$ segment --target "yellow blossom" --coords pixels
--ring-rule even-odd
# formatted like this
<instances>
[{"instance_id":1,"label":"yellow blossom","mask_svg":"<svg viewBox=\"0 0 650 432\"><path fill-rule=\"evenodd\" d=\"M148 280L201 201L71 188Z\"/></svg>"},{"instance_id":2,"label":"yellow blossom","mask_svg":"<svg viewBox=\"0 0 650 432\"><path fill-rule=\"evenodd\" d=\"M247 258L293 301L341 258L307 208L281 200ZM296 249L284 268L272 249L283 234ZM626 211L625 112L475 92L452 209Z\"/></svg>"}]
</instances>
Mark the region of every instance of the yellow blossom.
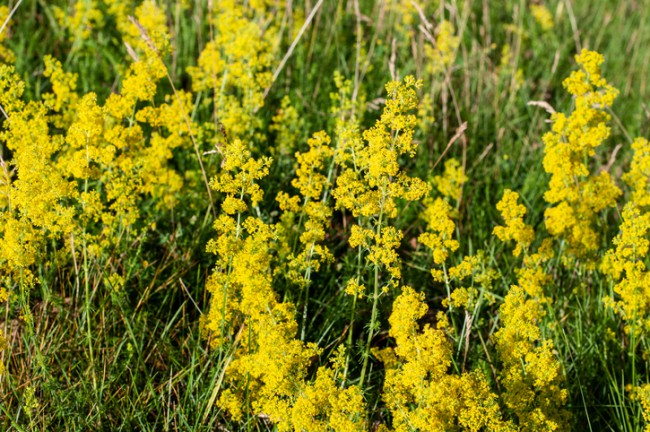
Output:
<instances>
[{"instance_id":1,"label":"yellow blossom","mask_svg":"<svg viewBox=\"0 0 650 432\"><path fill-rule=\"evenodd\" d=\"M519 194L506 188L502 200L497 204L497 208L501 213L506 223L506 226L496 226L493 233L502 241L514 240L517 245L513 253L516 256L520 256L522 249L528 249L534 238L534 230L523 221L523 217L526 213L526 207L517 203Z\"/></svg>"},{"instance_id":2,"label":"yellow blossom","mask_svg":"<svg viewBox=\"0 0 650 432\"><path fill-rule=\"evenodd\" d=\"M464 169L457 160L452 158L445 162L444 176L437 176L433 178L433 183L440 193L444 196L457 202L461 197L463 185L467 182L468 178L465 174Z\"/></svg>"},{"instance_id":3,"label":"yellow blossom","mask_svg":"<svg viewBox=\"0 0 650 432\"><path fill-rule=\"evenodd\" d=\"M610 117L605 111L613 102L618 93L600 74L600 65L604 60L601 55L592 51L584 50L575 58L582 70L574 71L563 83L568 92L575 96L575 109L568 117L559 112L553 115L553 131L543 136L545 147L544 168L551 176L548 190L544 196L545 200L553 206L546 209L546 227L553 236L566 238L569 245L569 252L576 256L582 256L597 249L598 238L593 228L594 221L601 210L613 206L621 192L613 182L608 173L604 171L597 175L591 175L586 161L595 154L595 150L609 135L608 121Z\"/></svg>"},{"instance_id":4,"label":"yellow blossom","mask_svg":"<svg viewBox=\"0 0 650 432\"><path fill-rule=\"evenodd\" d=\"M456 31L453 24L447 20L442 20L435 29L435 43L425 45L425 55L427 59L427 66L428 72L435 75L444 71L452 65L456 58L456 52L460 43L460 37L456 35Z\"/></svg>"},{"instance_id":5,"label":"yellow blossom","mask_svg":"<svg viewBox=\"0 0 650 432\"><path fill-rule=\"evenodd\" d=\"M544 31L552 30L554 26L553 16L546 6L537 4L530 4L530 11L536 21Z\"/></svg>"},{"instance_id":6,"label":"yellow blossom","mask_svg":"<svg viewBox=\"0 0 650 432\"><path fill-rule=\"evenodd\" d=\"M422 215L427 224L427 231L419 236L418 240L432 250L434 263L440 265L446 261L450 253L456 251L459 247L458 241L452 238L455 229L455 225L451 217L453 210L449 204L441 198L425 202L426 208Z\"/></svg>"},{"instance_id":7,"label":"yellow blossom","mask_svg":"<svg viewBox=\"0 0 650 432\"><path fill-rule=\"evenodd\" d=\"M562 408L567 398L567 391L559 387L563 379L560 369L560 365L553 353L554 348L551 340L543 340L539 328L536 323L543 315L543 310L539 301L535 298L527 299L523 289L517 286L512 286L500 310L502 324L495 336L497 350L503 363L501 374L501 383L505 390L503 396L505 405L517 415L522 430L531 431L547 431L566 430L569 413Z\"/></svg>"},{"instance_id":8,"label":"yellow blossom","mask_svg":"<svg viewBox=\"0 0 650 432\"><path fill-rule=\"evenodd\" d=\"M515 431L513 423L503 420L497 397L490 389L486 377L479 371L457 375L448 371L451 365L452 346L446 335L446 317L438 315L439 323L434 327L427 323L420 329L417 321L425 315L428 308L424 302L424 294L415 292L411 287L404 287L402 293L395 299L389 320L390 326L389 335L395 339L395 347L381 354L387 368L382 398L391 412L393 431L445 431L453 429L459 425L464 430L474 431L485 430Z\"/></svg>"}]
</instances>

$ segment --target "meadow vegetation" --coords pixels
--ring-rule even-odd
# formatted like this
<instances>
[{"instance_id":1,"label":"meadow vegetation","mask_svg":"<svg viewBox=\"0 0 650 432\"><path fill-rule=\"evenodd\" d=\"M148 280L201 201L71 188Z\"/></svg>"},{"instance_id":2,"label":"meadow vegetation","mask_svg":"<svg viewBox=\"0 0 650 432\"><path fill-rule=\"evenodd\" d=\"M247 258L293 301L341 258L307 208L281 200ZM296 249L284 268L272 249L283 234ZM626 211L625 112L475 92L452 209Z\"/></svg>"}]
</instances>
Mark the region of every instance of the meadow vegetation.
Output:
<instances>
[{"instance_id":1,"label":"meadow vegetation","mask_svg":"<svg viewBox=\"0 0 650 432\"><path fill-rule=\"evenodd\" d=\"M650 1L325 0L171 1L145 0L10 0L0 7L0 426L1 430L299 431L650 431L650 141Z\"/></svg>"}]
</instances>

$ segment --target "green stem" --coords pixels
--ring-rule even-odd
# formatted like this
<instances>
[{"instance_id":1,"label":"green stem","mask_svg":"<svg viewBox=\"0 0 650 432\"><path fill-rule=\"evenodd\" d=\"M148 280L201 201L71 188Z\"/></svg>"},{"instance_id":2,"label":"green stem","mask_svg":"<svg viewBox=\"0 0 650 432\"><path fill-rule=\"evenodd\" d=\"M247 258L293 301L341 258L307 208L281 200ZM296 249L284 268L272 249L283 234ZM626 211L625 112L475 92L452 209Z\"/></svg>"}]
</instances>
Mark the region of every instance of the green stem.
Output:
<instances>
[{"instance_id":1,"label":"green stem","mask_svg":"<svg viewBox=\"0 0 650 432\"><path fill-rule=\"evenodd\" d=\"M373 303L371 315L371 319L364 354L363 364L360 378L359 387L363 388L364 380L366 376L370 351L370 346L375 334L375 329L378 312L378 301L380 296L379 289L379 263L374 263L374 282ZM383 219L383 205L380 208L380 212L378 222L376 229L376 234L378 238L381 234L381 230ZM383 204L385 195L385 187L382 191L382 204Z\"/></svg>"},{"instance_id":2,"label":"green stem","mask_svg":"<svg viewBox=\"0 0 650 432\"><path fill-rule=\"evenodd\" d=\"M232 271L232 267L233 255L231 254L228 260L228 264L226 274L226 279L224 283L222 291L223 293L222 301L221 334L222 339L225 334L225 325L226 307L228 296L228 289L230 276ZM241 233L241 212L237 212L237 223L235 235L235 244L238 241ZM243 200L244 194L244 187L242 187L240 194L240 200Z\"/></svg>"}]
</instances>

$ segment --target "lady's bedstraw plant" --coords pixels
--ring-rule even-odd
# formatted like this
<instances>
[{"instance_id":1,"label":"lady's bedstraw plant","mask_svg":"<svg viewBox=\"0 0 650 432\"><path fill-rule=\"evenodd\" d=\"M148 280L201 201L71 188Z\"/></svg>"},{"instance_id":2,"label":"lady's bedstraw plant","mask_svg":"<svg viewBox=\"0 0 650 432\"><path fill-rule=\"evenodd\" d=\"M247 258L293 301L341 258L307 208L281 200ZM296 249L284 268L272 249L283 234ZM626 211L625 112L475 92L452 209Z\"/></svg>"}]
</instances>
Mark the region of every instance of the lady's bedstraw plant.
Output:
<instances>
[{"instance_id":1,"label":"lady's bedstraw plant","mask_svg":"<svg viewBox=\"0 0 650 432\"><path fill-rule=\"evenodd\" d=\"M301 339L305 338L309 298L309 289L312 273L318 272L323 264L332 263L333 257L325 241L333 213L330 202L333 179L337 168L335 154L341 152L347 142L360 139L354 113L363 106L363 96L359 94L356 102L352 100L352 83L335 71L334 80L338 92L330 94L332 105L331 111L335 121L335 145L332 147L331 138L323 131L315 133L308 141L309 150L296 153L296 176L292 181L292 186L298 190L299 195L293 196L281 191L276 198L283 213L281 217L283 248L285 252L280 251L285 267L282 271L290 281L303 288L302 299L302 314ZM354 296L353 304L363 291L353 283L359 278L353 278L346 288L346 293ZM294 123L288 115L289 124ZM351 318L354 319L354 305ZM292 113L290 107L286 113ZM281 104L285 107L285 99Z\"/></svg>"},{"instance_id":2,"label":"lady's bedstraw plant","mask_svg":"<svg viewBox=\"0 0 650 432\"><path fill-rule=\"evenodd\" d=\"M284 212L282 223L288 231L295 228L299 234L294 236L293 245L289 246L291 250L286 258L287 267L285 271L287 279L296 284L304 290L301 335L303 341L305 336L309 294L312 272L318 272L323 264L333 261L333 256L324 242L332 214L332 210L329 203L330 179L332 174L331 163L333 152L330 146L331 138L322 130L308 140L309 150L302 153L296 153L297 164L296 178L292 180L292 185L299 191L300 195L291 196L281 191L276 198L280 205L280 209ZM330 164L330 172L325 170ZM296 222L295 214L300 214ZM292 236L287 236L290 242Z\"/></svg>"},{"instance_id":3,"label":"lady's bedstraw plant","mask_svg":"<svg viewBox=\"0 0 650 432\"><path fill-rule=\"evenodd\" d=\"M244 216L249 208L248 200L253 207L263 199L263 193L256 181L267 175L271 160L267 158L256 160L251 157L250 152L240 140L236 140L223 149L222 173L211 181L211 187L216 191L225 194L222 205L223 214L213 223L217 234L217 239L209 241L207 250L217 256L216 270L208 281L207 290L213 294L210 305L210 311L206 318L205 326L212 333L212 345L216 347L225 343L226 337L242 319L232 315L237 309L247 279L240 281L241 274L233 270L233 266L238 265L240 261L237 257L249 236L244 234L259 233L260 241L269 240L274 236L266 225L262 233L259 223L255 226L256 218ZM264 269L264 262L259 263ZM269 256L265 259L268 265ZM245 309L239 313L246 313Z\"/></svg>"},{"instance_id":4,"label":"lady's bedstraw plant","mask_svg":"<svg viewBox=\"0 0 650 432\"><path fill-rule=\"evenodd\" d=\"M197 66L188 68L188 72L192 79L192 87L195 92L209 92L213 97L203 99L212 105L214 120L224 127L230 138L238 138L248 140L255 138L256 143L266 141L266 135L261 132L262 118L255 113L264 105L264 90L271 85L272 73L270 67L276 52L279 48L280 31L280 22L277 11L285 6L280 2L269 1L251 2L241 2L233 0L223 0L214 3L210 25L212 39L208 42L198 58ZM221 127L215 123L217 130Z\"/></svg>"},{"instance_id":5,"label":"lady's bedstraw plant","mask_svg":"<svg viewBox=\"0 0 650 432\"><path fill-rule=\"evenodd\" d=\"M462 279L471 273L471 259L466 259L460 264L451 268L447 268L447 260L460 246L459 241L453 238L456 227L453 218L458 217L456 208L460 202L463 185L468 179L462 167L456 159L449 159L445 164L444 175L434 177L432 182L440 196L435 198L427 197L424 201L425 208L420 216L426 224L426 231L418 237L418 241L431 250L434 268L431 269L431 275L436 282L444 282L447 289L448 301L451 297L450 284L450 278L457 278Z\"/></svg>"},{"instance_id":6,"label":"lady's bedstraw plant","mask_svg":"<svg viewBox=\"0 0 650 432\"><path fill-rule=\"evenodd\" d=\"M400 261L397 252L403 234L389 222L397 217L397 200L416 201L426 194L429 188L425 181L409 176L400 170L399 157L403 155L414 156L417 149L413 136L416 117L409 113L417 107L418 101L415 90L422 84L409 75L403 82L395 81L386 84L387 98L383 113L374 126L363 133L363 141L357 138L347 139L339 147L336 158L340 171L333 194L337 208L349 210L358 221L352 225L349 243L352 248L360 246L366 251L368 262L372 264L371 283L373 287L371 320L369 326L360 381L361 387L366 377L370 344L378 329L378 300L393 288L398 288L401 276ZM367 281L352 281L360 286Z\"/></svg>"},{"instance_id":7,"label":"lady's bedstraw plant","mask_svg":"<svg viewBox=\"0 0 650 432\"><path fill-rule=\"evenodd\" d=\"M591 175L587 164L589 159L595 155L595 150L609 136L610 130L606 123L611 117L604 111L611 106L618 93L601 75L600 66L604 60L601 55L592 51L584 50L575 58L582 70L575 71L563 82L564 86L575 99L575 109L567 116L559 112L552 115L553 126L551 131L544 135L543 140L545 145L544 168L550 175L549 189L543 197L551 206L545 211L546 225L548 232L555 237L565 239L569 255L578 258L587 257L598 249L598 235L594 225L600 212L606 208L614 206L617 198L621 193L612 180L608 172L602 171L596 175Z\"/></svg>"},{"instance_id":8,"label":"lady's bedstraw plant","mask_svg":"<svg viewBox=\"0 0 650 432\"><path fill-rule=\"evenodd\" d=\"M45 91L41 101L23 101L25 85L10 66L0 65L0 103L6 115L0 134L0 141L13 154L10 162L2 161L3 175L0 222L0 271L5 292L11 293L13 287L19 287L23 318L30 324L29 289L37 282L31 270L38 263L44 266L57 265L65 271L73 272L77 287L82 283L89 288L88 267L93 260L110 261L109 249L139 233L135 226L142 217L142 202L151 196L159 209L173 203L182 184L182 177L167 165L173 149L187 144L187 127L178 121L178 105L163 103L154 108L151 104L157 91L157 83L166 73L159 55L164 52L164 42L168 37L159 36L161 45L155 48L145 44L132 47L135 60L128 68L119 93L111 94L103 106L99 105L95 93L78 96L76 86L77 76L63 71L61 62L46 55L44 74L51 81L51 91ZM55 264L46 257L50 247L54 247ZM143 131L149 127L156 129L149 136ZM156 33L155 27L144 30Z\"/></svg>"},{"instance_id":9,"label":"lady's bedstraw plant","mask_svg":"<svg viewBox=\"0 0 650 432\"><path fill-rule=\"evenodd\" d=\"M255 217L247 215L249 208L257 205L263 199L263 193L257 182L268 174L269 158L254 160L243 142L236 140L223 148L222 173L212 180L211 188L223 194L222 213L214 223L218 238L208 243L207 250L217 256L216 268L208 280L206 288L211 294L209 313L204 319L205 328L210 332L212 346L229 353L232 360L226 366L226 388L219 397L218 405L229 412L239 422L250 406L255 413L265 413L274 421L287 421L285 412L289 405L288 399L294 394L296 383L304 379L310 357L319 352L315 346L305 346L299 341L293 339L297 330L292 304L278 303L272 288L271 262L273 242L276 234L274 228Z\"/></svg>"},{"instance_id":10,"label":"lady's bedstraw plant","mask_svg":"<svg viewBox=\"0 0 650 432\"><path fill-rule=\"evenodd\" d=\"M568 396L567 391L561 388L563 380L560 363L555 356L553 340L543 337L539 325L545 315L545 308L551 303L551 299L545 296L544 288L552 282L542 266L554 256L549 241L543 242L537 253L531 253L530 248L535 236L533 229L522 220L527 208L517 202L520 195L507 189L497 207L505 222L505 226L497 226L493 233L503 241L515 241L516 245L513 255L517 257L524 253L523 266L517 271L518 285L511 286L499 310L501 326L494 336L497 351L502 365L499 378L503 390L502 397L505 407L517 417L520 431L559 431L568 429L568 412L563 408Z\"/></svg>"},{"instance_id":11,"label":"lady's bedstraw plant","mask_svg":"<svg viewBox=\"0 0 650 432\"><path fill-rule=\"evenodd\" d=\"M453 237L457 227L453 219L457 217L458 213L451 203L457 207L460 201L463 185L468 179L458 161L450 158L445 164L444 175L433 177L433 183L440 196L434 198L430 196L423 201L425 207L420 216L426 225L426 231L418 236L418 241L431 251L432 268L430 272L435 282L444 284L446 296L442 303L451 312L454 307L460 307L470 310L477 305L478 290L474 285L475 281L487 286L492 278L487 272L482 272L482 251L475 255L462 257L456 265L451 265L453 256L460 246L460 242ZM472 275L472 283L469 287L459 286L452 288L452 282L461 283ZM463 332L470 330L463 326ZM463 324L468 324L466 319Z\"/></svg>"},{"instance_id":12,"label":"lady's bedstraw plant","mask_svg":"<svg viewBox=\"0 0 650 432\"><path fill-rule=\"evenodd\" d=\"M532 15L535 21L541 28L544 32L551 31L554 27L554 23L553 16L549 10L545 5L541 4L531 4L529 8Z\"/></svg>"},{"instance_id":13,"label":"lady's bedstraw plant","mask_svg":"<svg viewBox=\"0 0 650 432\"><path fill-rule=\"evenodd\" d=\"M53 11L54 15L62 29L67 30L69 34L69 38L71 42L79 43L90 38L94 30L104 26L104 15L99 6L99 1L95 0L89 0L85 1L75 1L68 11L58 6L53 6Z\"/></svg>"},{"instance_id":14,"label":"lady's bedstraw plant","mask_svg":"<svg viewBox=\"0 0 650 432\"><path fill-rule=\"evenodd\" d=\"M312 271L317 272L322 264L333 259L326 245L322 245L326 230L333 212L327 202L329 190L329 181L325 168L334 153L330 146L331 138L322 130L308 140L309 150L296 154L297 163L296 178L292 180L292 184L299 192L300 196L290 196L285 193L280 193L277 198L282 210L301 214L296 228L301 232L298 238L302 250L293 252L288 256L288 264L287 277L293 282L303 286L310 284L310 276Z\"/></svg>"},{"instance_id":15,"label":"lady's bedstraw plant","mask_svg":"<svg viewBox=\"0 0 650 432\"><path fill-rule=\"evenodd\" d=\"M8 23L4 30L0 35L0 64L13 64L15 60L15 54L8 48L4 45L4 41L5 41L10 30L10 23ZM3 5L4 6L0 6L0 22L5 23L8 17L10 12L8 7Z\"/></svg>"},{"instance_id":16,"label":"lady's bedstraw plant","mask_svg":"<svg viewBox=\"0 0 650 432\"><path fill-rule=\"evenodd\" d=\"M395 339L395 348L388 348L375 353L385 365L386 375L382 397L392 415L392 427L397 431L425 430L442 431L455 429L475 431L483 430L510 431L517 430L513 422L505 419L496 394L491 391L489 380L482 370L458 373L454 372L452 367L454 354L451 338L456 337L454 327L450 325L448 316L438 311L436 326L426 323L422 328L418 323L426 314L429 308L424 301L424 293L418 293L410 287L405 287L393 305L393 311L389 319L390 327L389 335ZM444 176L436 176L433 181L442 197L426 199L422 217L427 225L427 232L421 234L418 240L432 250L434 265L443 269L434 268L431 272L435 281L445 283L448 298L443 301L443 306L471 309L478 306L477 295L478 291L473 284L489 285L494 276L482 271L483 255L465 257L459 264L448 269L446 265L451 256L459 247L458 241L452 238L456 227L451 217L456 213L448 201L460 199L463 183L468 180L458 162L453 159L447 162ZM451 280L461 281L472 275L472 285L468 288L458 287L451 292ZM469 322L470 327L463 326L464 335L471 332L471 314L466 312L465 325Z\"/></svg>"},{"instance_id":17,"label":"lady's bedstraw plant","mask_svg":"<svg viewBox=\"0 0 650 432\"><path fill-rule=\"evenodd\" d=\"M646 422L650 419L650 386L638 370L637 360L639 351L642 359L647 359L649 352L645 340L650 331L650 273L647 268L647 259L650 246L650 194L647 189L650 178L650 143L645 138L637 138L632 145L634 152L630 170L623 175L623 179L631 189L630 197L623 210L619 233L613 240L614 247L606 252L601 265L602 271L614 281L613 291L616 297L605 296L603 300L604 304L614 310L624 321L624 331L629 339L629 356L631 367L631 376L628 381L631 391L627 396L633 401L641 404Z\"/></svg>"},{"instance_id":18,"label":"lady's bedstraw plant","mask_svg":"<svg viewBox=\"0 0 650 432\"><path fill-rule=\"evenodd\" d=\"M241 141L235 140L223 148L223 172L212 180L212 187L223 194L222 213L214 223L218 238L209 243L207 249L217 256L216 267L208 282L207 289L212 294L209 312L203 322L211 337L212 346L226 353L226 388L219 396L218 405L229 413L235 421L241 421L245 415L265 415L276 424L279 431L300 430L342 430L363 431L365 406L358 387L344 388L337 383L337 376L341 376L339 360L332 368L325 366L319 368L315 381L308 382L308 369L314 356L322 352L314 343L304 343L295 338L298 330L294 304L279 302L273 288L273 252L277 247L278 227L264 223L261 219L246 214L263 199L263 193L257 182L267 175L271 160L267 158L253 159L250 152ZM311 230L320 231L316 225L306 230L307 246L315 248L316 242ZM299 268L304 268L304 261L297 257ZM320 139L325 139L327 135L317 134ZM315 137L311 147L317 146Z\"/></svg>"},{"instance_id":19,"label":"lady's bedstraw plant","mask_svg":"<svg viewBox=\"0 0 650 432\"><path fill-rule=\"evenodd\" d=\"M624 175L623 179L632 189L630 199L623 209L620 232L613 241L615 248L608 250L603 260L601 269L615 281L614 291L617 295L617 299L605 298L606 304L614 308L625 321L625 332L631 335L635 343L640 341L640 337L650 332L650 274L647 270L646 259L650 245L648 238L650 230L650 196L647 185L650 178L650 145L647 139L639 138L633 142L634 155L629 172ZM636 345L630 349L636 350Z\"/></svg>"},{"instance_id":20,"label":"lady's bedstraw plant","mask_svg":"<svg viewBox=\"0 0 650 432\"><path fill-rule=\"evenodd\" d=\"M281 102L280 107L272 119L272 123L269 126L269 131L276 134L275 142L275 146L268 149L280 158L289 157L294 154L297 146L302 140L302 132L305 128L305 119L301 116L289 97L285 95Z\"/></svg>"},{"instance_id":21,"label":"lady's bedstraw plant","mask_svg":"<svg viewBox=\"0 0 650 432\"><path fill-rule=\"evenodd\" d=\"M488 261L484 250L478 250L472 255L454 257L454 253L459 249L461 243L453 237L457 228L454 221L458 216L458 209L462 195L463 185L469 180L461 164L455 159L450 159L445 164L444 174L434 177L432 181L440 196L435 198L429 196L424 202L425 208L421 215L426 224L426 231L418 237L418 241L431 250L433 265L430 272L435 282L444 284L447 296L442 303L450 312L455 308L461 308L465 310L461 339L472 330L466 326L473 324L474 318L479 311L484 300L491 305L494 301L492 286L497 274ZM450 318L455 326L454 315Z\"/></svg>"},{"instance_id":22,"label":"lady's bedstraw plant","mask_svg":"<svg viewBox=\"0 0 650 432\"><path fill-rule=\"evenodd\" d=\"M428 323L421 328L418 323L425 315L428 309L422 293L416 293L411 287L404 287L402 293L395 299L389 320L390 326L389 335L395 339L396 348L388 348L377 353L385 364L386 374L382 397L392 416L393 431L441 431L456 430L479 431L483 430L500 431L513 431L517 430L512 422L503 420L497 397L491 390L486 376L479 370L457 374L450 372L453 350L449 335L452 331L444 313L439 312L434 326ZM384 426L382 430L390 430Z\"/></svg>"}]
</instances>

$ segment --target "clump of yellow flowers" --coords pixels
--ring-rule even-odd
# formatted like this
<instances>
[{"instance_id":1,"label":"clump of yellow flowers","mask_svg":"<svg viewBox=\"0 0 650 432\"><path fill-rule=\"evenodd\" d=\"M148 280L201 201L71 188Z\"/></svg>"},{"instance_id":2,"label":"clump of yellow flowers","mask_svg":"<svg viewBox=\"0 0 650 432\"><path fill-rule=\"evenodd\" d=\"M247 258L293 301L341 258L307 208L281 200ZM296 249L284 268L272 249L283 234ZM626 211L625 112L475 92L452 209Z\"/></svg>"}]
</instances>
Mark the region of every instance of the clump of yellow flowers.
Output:
<instances>
[{"instance_id":1,"label":"clump of yellow flowers","mask_svg":"<svg viewBox=\"0 0 650 432\"><path fill-rule=\"evenodd\" d=\"M13 52L8 48L4 46L4 42L9 29L7 24L4 31L0 33L0 63L9 64L13 63L15 60L15 56ZM6 23L9 16L10 11L8 7L3 5L4 6L0 6L0 22Z\"/></svg>"},{"instance_id":2,"label":"clump of yellow flowers","mask_svg":"<svg viewBox=\"0 0 650 432\"><path fill-rule=\"evenodd\" d=\"M332 158L333 151L330 147L331 138L322 130L308 140L309 150L305 152L296 154L297 163L296 178L292 180L292 185L300 191L300 196L290 196L282 191L277 198L281 209L288 216L300 214L297 229L305 228L298 238L303 249L299 251L291 251L287 259L288 264L287 275L288 279L300 285L306 285L310 283L310 276L312 271L317 272L322 264L332 260L332 256L327 246L322 244L325 239L326 229L332 215L332 211L328 203L329 183L327 172L323 172L326 166L326 162ZM288 217L285 223L292 226L295 222L294 217Z\"/></svg>"},{"instance_id":3,"label":"clump of yellow flowers","mask_svg":"<svg viewBox=\"0 0 650 432\"><path fill-rule=\"evenodd\" d=\"M513 252L513 256L519 256L523 250L528 248L534 239L534 230L523 222L523 217L526 213L526 208L522 205L517 203L519 196L516 192L506 189L502 199L497 205L497 209L501 212L507 226L497 226L494 230L494 234L502 241L514 240L516 243L516 247Z\"/></svg>"},{"instance_id":4,"label":"clump of yellow flowers","mask_svg":"<svg viewBox=\"0 0 650 432\"><path fill-rule=\"evenodd\" d=\"M551 119L553 123L552 131L544 135L544 168L550 175L549 188L543 197L551 205L545 212L547 230L551 235L566 239L569 253L578 257L593 253L598 247L598 234L594 227L597 217L605 208L614 206L617 199L621 192L607 171L601 171L598 175L591 174L587 161L595 155L595 149L603 143L610 133L610 128L606 125L611 116L606 111L613 103L619 92L602 77L600 67L604 59L598 52L584 50L575 58L581 69L573 72L563 83L568 92L574 96L575 108L568 116L562 113L554 113Z\"/></svg>"},{"instance_id":5,"label":"clump of yellow flowers","mask_svg":"<svg viewBox=\"0 0 650 432\"><path fill-rule=\"evenodd\" d=\"M561 388L563 377L560 364L553 352L554 348L553 341L543 337L539 324L546 314L545 308L552 300L545 295L544 288L552 281L544 270L544 264L553 257L549 242L544 243L537 253L532 253L529 249L534 238L534 230L522 220L527 210L524 206L517 203L519 196L516 192L506 190L502 199L497 206L506 222L506 227L495 227L495 233L502 241L513 239L518 242L513 255L520 256L524 251L523 266L518 272L518 285L511 286L500 308L501 327L494 336L497 352L502 363L501 382L504 389L503 396L504 405L517 416L520 429L528 431L555 431L566 430L568 426L568 412L563 408L568 396L567 391Z\"/></svg>"},{"instance_id":6,"label":"clump of yellow flowers","mask_svg":"<svg viewBox=\"0 0 650 432\"><path fill-rule=\"evenodd\" d=\"M373 267L371 282L374 288L371 298L373 305L360 382L363 383L367 369L370 345L375 333L379 299L393 288L397 288L401 277L400 260L396 251L403 237L403 233L389 222L397 217L397 200L417 201L429 191L429 185L421 179L411 177L400 169L399 157L403 155L414 157L418 147L413 140L416 117L411 112L417 107L418 101L416 90L422 84L413 77L408 75L403 81L391 81L386 86L387 98L383 112L373 127L364 131L362 141L352 128L348 136L343 137L335 155L335 160L340 170L333 193L337 208L348 210L357 221L351 228L349 240L350 246L367 252L367 260Z\"/></svg>"},{"instance_id":7,"label":"clump of yellow flowers","mask_svg":"<svg viewBox=\"0 0 650 432\"><path fill-rule=\"evenodd\" d=\"M460 43L460 38L457 34L454 26L449 20L442 20L435 29L435 40L431 40L429 44L425 45L424 53L427 60L427 71L433 77L446 71L454 62L456 58L456 52Z\"/></svg>"},{"instance_id":8,"label":"clump of yellow flowers","mask_svg":"<svg viewBox=\"0 0 650 432\"><path fill-rule=\"evenodd\" d=\"M548 31L552 30L554 26L554 22L552 14L546 6L542 4L530 4L530 11L536 22L539 24L543 31Z\"/></svg>"},{"instance_id":9,"label":"clump of yellow flowers","mask_svg":"<svg viewBox=\"0 0 650 432\"><path fill-rule=\"evenodd\" d=\"M264 104L264 90L271 85L272 73L270 68L274 53L278 48L278 34L281 24L278 19L270 19L283 4L278 1L267 1L241 2L233 0L223 0L215 3L210 17L212 37L199 56L196 66L187 69L192 79L192 87L195 92L211 92L214 96L204 100L211 105L216 121L222 124L230 136L245 139L255 138L260 141L266 139L261 132L262 120L256 113Z\"/></svg>"},{"instance_id":10,"label":"clump of yellow flowers","mask_svg":"<svg viewBox=\"0 0 650 432\"><path fill-rule=\"evenodd\" d=\"M214 190L224 195L222 206L223 213L214 223L218 238L208 243L207 250L217 255L216 267L208 282L207 288L212 294L209 312L204 319L204 328L210 333L213 347L227 349L226 388L219 394L218 405L229 413L235 421L240 421L247 412L268 416L281 431L300 430L339 430L362 431L364 423L364 401L357 387L342 388L336 383L335 372L326 365L319 368L315 381L309 382L307 373L313 357L322 352L314 343L302 343L296 336L298 331L294 305L287 302L279 302L273 289L272 257L273 245L278 238L277 227L246 214L263 199L263 193L257 182L267 175L271 160L267 158L255 159L241 141L237 139L223 148L223 172L210 182ZM318 144L312 140L312 148ZM322 140L327 136L320 134Z\"/></svg>"},{"instance_id":11,"label":"clump of yellow flowers","mask_svg":"<svg viewBox=\"0 0 650 432\"><path fill-rule=\"evenodd\" d=\"M630 199L623 209L620 232L613 241L615 248L609 250L604 257L601 268L607 274L617 281L614 287L614 291L618 296L617 301L607 296L605 302L615 309L626 322L625 331L636 339L650 331L650 275L645 262L650 246L648 236L650 229L650 194L647 186L650 175L650 143L645 138L637 138L633 143L634 155L629 172L623 176L624 181L629 185L632 190Z\"/></svg>"},{"instance_id":12,"label":"clump of yellow flowers","mask_svg":"<svg viewBox=\"0 0 650 432\"><path fill-rule=\"evenodd\" d=\"M51 265L44 252L54 247L57 264L73 263L78 278L78 261L94 260L104 262L111 259L109 249L136 238L142 230L137 224L143 220L143 202L151 198L157 209L168 208L173 205L183 184L182 176L169 165L173 150L189 144L187 124L179 121L179 101L153 105L159 80L167 74L161 58L162 49L143 43L134 48L140 55L128 68L119 93L112 93L102 106L93 92L81 96L77 95L77 75L64 71L61 62L49 56L44 57L44 76L50 80L51 89L43 91L42 100L25 100L24 93L26 86L11 65L0 64L0 103L4 118L0 135L3 146L11 151L11 161L1 161L2 173L0 184L0 298L20 293L24 318L30 323L29 290L37 281L32 268L39 262ZM158 34L161 39L167 39L166 31L150 27L147 19L158 11L156 4L148 2L146 9L138 8L135 16L145 24L127 21L124 28L133 33ZM144 131L152 127L157 129L149 134ZM190 100L185 98L183 103L187 106Z\"/></svg>"},{"instance_id":13,"label":"clump of yellow flowers","mask_svg":"<svg viewBox=\"0 0 650 432\"><path fill-rule=\"evenodd\" d=\"M390 334L395 340L396 348L389 348L380 353L386 367L386 377L382 396L393 417L393 431L445 431L455 429L471 431L489 430L498 431L517 431L513 423L504 419L499 405L497 395L491 391L488 380L481 371L458 374L448 372L452 364L452 346L448 336L449 324L445 315L439 312L435 326L426 323L421 330L417 322L428 312L423 293L416 293L411 287L404 287L401 294L395 299L390 317Z\"/></svg>"}]
</instances>

